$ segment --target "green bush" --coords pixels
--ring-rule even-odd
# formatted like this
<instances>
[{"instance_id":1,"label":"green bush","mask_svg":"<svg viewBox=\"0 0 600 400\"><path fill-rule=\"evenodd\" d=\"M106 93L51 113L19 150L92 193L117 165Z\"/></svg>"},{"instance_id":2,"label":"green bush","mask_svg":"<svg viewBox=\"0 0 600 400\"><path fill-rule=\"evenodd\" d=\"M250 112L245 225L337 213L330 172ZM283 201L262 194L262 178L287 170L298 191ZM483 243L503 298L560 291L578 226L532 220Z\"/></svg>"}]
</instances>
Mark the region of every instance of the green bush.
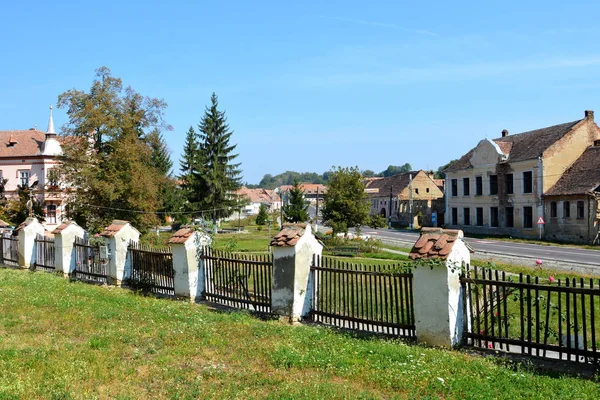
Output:
<instances>
[{"instance_id":1,"label":"green bush","mask_svg":"<svg viewBox=\"0 0 600 400\"><path fill-rule=\"evenodd\" d=\"M367 224L369 227L377 229L378 228L384 228L388 225L387 224L386 218L379 214L372 214L374 215L370 215Z\"/></svg>"}]
</instances>

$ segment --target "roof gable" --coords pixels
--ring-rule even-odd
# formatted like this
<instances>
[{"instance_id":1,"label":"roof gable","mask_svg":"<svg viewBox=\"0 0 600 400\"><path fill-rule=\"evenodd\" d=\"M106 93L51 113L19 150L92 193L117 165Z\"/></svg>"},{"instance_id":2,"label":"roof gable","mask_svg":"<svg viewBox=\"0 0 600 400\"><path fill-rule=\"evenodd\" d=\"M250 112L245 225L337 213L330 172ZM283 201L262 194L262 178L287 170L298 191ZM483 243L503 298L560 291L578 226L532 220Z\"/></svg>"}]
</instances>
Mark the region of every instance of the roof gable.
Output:
<instances>
[{"instance_id":1,"label":"roof gable","mask_svg":"<svg viewBox=\"0 0 600 400\"><path fill-rule=\"evenodd\" d=\"M564 195L574 195L585 194L600 190L600 146L591 146L585 150L583 154L568 168L554 186L543 195L549 196Z\"/></svg>"}]
</instances>

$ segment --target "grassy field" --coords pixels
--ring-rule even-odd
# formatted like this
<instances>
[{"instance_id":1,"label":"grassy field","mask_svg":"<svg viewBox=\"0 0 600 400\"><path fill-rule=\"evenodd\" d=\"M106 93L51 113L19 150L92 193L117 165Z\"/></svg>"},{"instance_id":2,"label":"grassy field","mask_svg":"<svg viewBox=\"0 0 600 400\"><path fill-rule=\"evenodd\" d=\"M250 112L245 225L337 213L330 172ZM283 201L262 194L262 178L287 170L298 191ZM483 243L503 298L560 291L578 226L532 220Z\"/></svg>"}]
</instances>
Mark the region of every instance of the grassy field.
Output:
<instances>
[{"instance_id":1,"label":"grassy field","mask_svg":"<svg viewBox=\"0 0 600 400\"><path fill-rule=\"evenodd\" d=\"M140 296L122 289L73 283L50 274L0 269L0 399L126 399L261 398L284 399L345 398L391 398L408 399L421 398L494 399L535 398L596 399L600 397L600 386L597 381L554 375L537 374L526 367L506 365L499 360L374 338L358 338L321 327L309 326L294 327L273 321L262 321L244 313L226 313L213 311L202 305Z\"/></svg>"}]
</instances>

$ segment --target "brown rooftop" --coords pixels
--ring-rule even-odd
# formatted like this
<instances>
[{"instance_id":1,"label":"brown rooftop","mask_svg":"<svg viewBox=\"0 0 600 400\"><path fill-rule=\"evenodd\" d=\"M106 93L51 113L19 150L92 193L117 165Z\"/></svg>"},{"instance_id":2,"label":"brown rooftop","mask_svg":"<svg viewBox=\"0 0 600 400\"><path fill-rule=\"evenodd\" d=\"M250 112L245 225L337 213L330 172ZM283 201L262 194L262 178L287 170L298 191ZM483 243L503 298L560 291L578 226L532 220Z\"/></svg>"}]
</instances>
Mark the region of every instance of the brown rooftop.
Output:
<instances>
[{"instance_id":1,"label":"brown rooftop","mask_svg":"<svg viewBox=\"0 0 600 400\"><path fill-rule=\"evenodd\" d=\"M420 236L409 253L409 257L414 260L419 259L424 259L437 258L446 259L449 255L456 241L464 236L462 230L453 230L438 228L422 228Z\"/></svg>"},{"instance_id":2,"label":"brown rooftop","mask_svg":"<svg viewBox=\"0 0 600 400\"><path fill-rule=\"evenodd\" d=\"M277 247L291 247L295 246L304 233L304 229L300 226L293 225L291 226L286 226L271 240L270 245Z\"/></svg>"},{"instance_id":3,"label":"brown rooftop","mask_svg":"<svg viewBox=\"0 0 600 400\"><path fill-rule=\"evenodd\" d=\"M168 243L171 244L179 244L184 243L195 233L194 229L185 227L180 229L170 238L170 239Z\"/></svg>"},{"instance_id":4,"label":"brown rooftop","mask_svg":"<svg viewBox=\"0 0 600 400\"><path fill-rule=\"evenodd\" d=\"M113 222L99 235L107 237L111 237L118 233L123 227L129 223L128 221L120 220L113 220Z\"/></svg>"},{"instance_id":5,"label":"brown rooftop","mask_svg":"<svg viewBox=\"0 0 600 400\"><path fill-rule=\"evenodd\" d=\"M64 222L56 228L53 232L55 234L56 234L60 233L70 225L72 224L72 221L66 221L68 222Z\"/></svg>"},{"instance_id":6,"label":"brown rooftop","mask_svg":"<svg viewBox=\"0 0 600 400\"><path fill-rule=\"evenodd\" d=\"M584 152L565 172L552 188L544 194L545 196L568 195L576 195L587 194L595 191L600 192L600 146L590 146Z\"/></svg>"}]
</instances>

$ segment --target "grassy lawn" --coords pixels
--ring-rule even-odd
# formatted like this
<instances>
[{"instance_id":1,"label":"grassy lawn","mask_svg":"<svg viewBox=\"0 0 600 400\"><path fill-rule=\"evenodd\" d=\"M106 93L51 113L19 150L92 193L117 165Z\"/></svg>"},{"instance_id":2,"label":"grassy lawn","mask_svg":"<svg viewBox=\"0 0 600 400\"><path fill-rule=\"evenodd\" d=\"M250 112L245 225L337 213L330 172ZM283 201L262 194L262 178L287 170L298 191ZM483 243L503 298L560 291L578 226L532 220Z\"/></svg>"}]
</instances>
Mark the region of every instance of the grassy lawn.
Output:
<instances>
[{"instance_id":1,"label":"grassy lawn","mask_svg":"<svg viewBox=\"0 0 600 400\"><path fill-rule=\"evenodd\" d=\"M275 321L265 322L244 313L219 313L200 305L141 296L122 289L73 283L50 274L0 269L0 399L64 399L115 398L124 399L263 398L282 399L347 398L461 398L486 399L545 398L596 399L600 396L600 385L595 381L568 377L537 374L522 366L509 367L499 360L374 338L357 338L322 327L308 326L293 327Z\"/></svg>"}]
</instances>

